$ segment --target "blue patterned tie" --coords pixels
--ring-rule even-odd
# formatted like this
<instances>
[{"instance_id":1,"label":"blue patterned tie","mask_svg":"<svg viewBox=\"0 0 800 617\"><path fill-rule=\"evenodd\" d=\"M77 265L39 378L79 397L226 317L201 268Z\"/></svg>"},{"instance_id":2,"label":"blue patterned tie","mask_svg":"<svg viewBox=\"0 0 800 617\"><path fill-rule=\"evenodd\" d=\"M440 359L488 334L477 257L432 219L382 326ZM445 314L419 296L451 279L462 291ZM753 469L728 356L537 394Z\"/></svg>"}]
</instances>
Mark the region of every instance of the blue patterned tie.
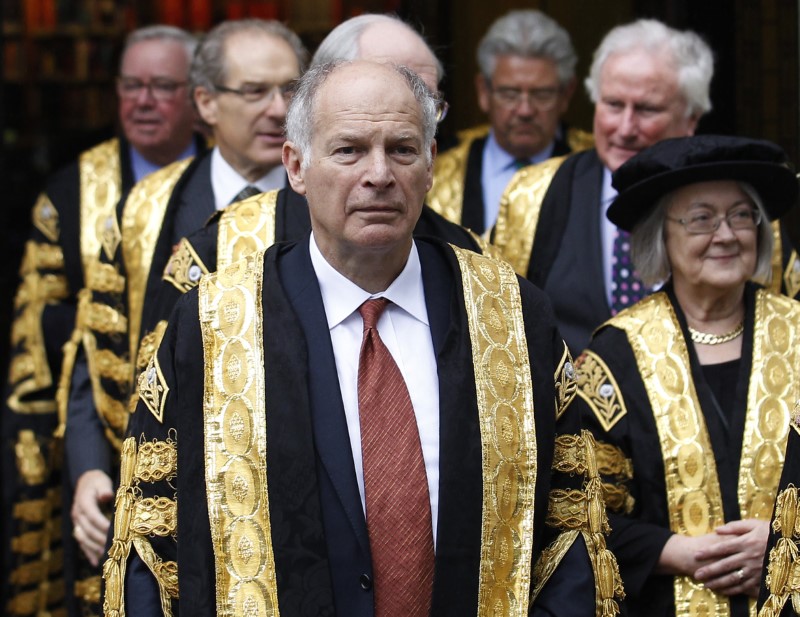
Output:
<instances>
[{"instance_id":1,"label":"blue patterned tie","mask_svg":"<svg viewBox=\"0 0 800 617\"><path fill-rule=\"evenodd\" d=\"M630 254L630 234L616 227L614 239L612 262L611 303L611 312L614 316L620 311L642 299L647 293L643 284L634 269Z\"/></svg>"}]
</instances>

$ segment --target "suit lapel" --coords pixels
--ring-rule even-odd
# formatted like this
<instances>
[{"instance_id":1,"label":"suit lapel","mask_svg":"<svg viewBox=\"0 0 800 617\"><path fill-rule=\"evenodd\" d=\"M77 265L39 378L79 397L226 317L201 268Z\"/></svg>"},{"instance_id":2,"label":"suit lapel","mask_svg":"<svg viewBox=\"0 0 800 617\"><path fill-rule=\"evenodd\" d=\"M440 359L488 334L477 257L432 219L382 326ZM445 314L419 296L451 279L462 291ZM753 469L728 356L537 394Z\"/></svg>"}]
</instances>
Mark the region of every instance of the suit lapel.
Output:
<instances>
[{"instance_id":1,"label":"suit lapel","mask_svg":"<svg viewBox=\"0 0 800 617\"><path fill-rule=\"evenodd\" d=\"M282 282L289 300L302 326L308 347L309 358L314 358L314 363L308 374L310 404L316 449L321 465L325 472L363 552L369 555L369 542L353 463L353 459L327 321L321 295L308 250L308 235L281 259ZM323 507L330 507L335 504L325 503Z\"/></svg>"}]
</instances>

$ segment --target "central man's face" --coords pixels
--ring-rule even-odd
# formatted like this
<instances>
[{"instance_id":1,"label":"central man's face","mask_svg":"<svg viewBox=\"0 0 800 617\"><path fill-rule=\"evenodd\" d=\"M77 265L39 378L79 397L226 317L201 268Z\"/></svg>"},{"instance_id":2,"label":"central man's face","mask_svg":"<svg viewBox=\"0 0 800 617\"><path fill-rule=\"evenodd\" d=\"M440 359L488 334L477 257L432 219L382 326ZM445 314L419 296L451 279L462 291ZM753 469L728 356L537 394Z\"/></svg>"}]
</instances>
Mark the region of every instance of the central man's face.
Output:
<instances>
[{"instance_id":1,"label":"central man's face","mask_svg":"<svg viewBox=\"0 0 800 617\"><path fill-rule=\"evenodd\" d=\"M379 255L387 252L409 250L413 230L420 215L425 195L432 184L432 152L425 152L420 106L402 77L388 66L368 62L342 68L328 78L318 93L313 122L313 134L307 167L301 168L301 156L291 143L285 148L284 159L294 190L307 195L314 236L324 256L345 259L354 255Z\"/></svg>"}]
</instances>

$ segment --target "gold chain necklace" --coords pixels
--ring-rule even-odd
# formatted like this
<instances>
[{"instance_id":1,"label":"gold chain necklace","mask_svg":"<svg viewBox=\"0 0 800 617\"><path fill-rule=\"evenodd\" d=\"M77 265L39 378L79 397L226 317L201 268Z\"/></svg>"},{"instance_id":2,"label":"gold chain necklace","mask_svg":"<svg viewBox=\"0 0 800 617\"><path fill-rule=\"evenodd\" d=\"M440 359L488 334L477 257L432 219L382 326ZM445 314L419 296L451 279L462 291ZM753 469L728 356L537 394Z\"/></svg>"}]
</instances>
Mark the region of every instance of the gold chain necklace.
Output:
<instances>
[{"instance_id":1,"label":"gold chain necklace","mask_svg":"<svg viewBox=\"0 0 800 617\"><path fill-rule=\"evenodd\" d=\"M717 345L725 343L735 339L743 333L744 326L743 321L731 331L727 333L719 335L710 333L704 333L696 330L691 327L688 327L692 341L699 344L710 345Z\"/></svg>"}]
</instances>

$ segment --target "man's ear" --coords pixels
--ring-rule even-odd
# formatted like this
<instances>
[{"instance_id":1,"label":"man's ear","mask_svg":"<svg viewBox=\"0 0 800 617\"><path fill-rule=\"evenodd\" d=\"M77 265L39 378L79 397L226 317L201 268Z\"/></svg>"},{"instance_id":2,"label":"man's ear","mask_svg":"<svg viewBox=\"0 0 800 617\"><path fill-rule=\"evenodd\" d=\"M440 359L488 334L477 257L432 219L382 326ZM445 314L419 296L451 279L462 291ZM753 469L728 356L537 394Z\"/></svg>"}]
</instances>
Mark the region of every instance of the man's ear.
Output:
<instances>
[{"instance_id":1,"label":"man's ear","mask_svg":"<svg viewBox=\"0 0 800 617\"><path fill-rule=\"evenodd\" d=\"M289 182L293 190L299 194L306 195L306 189L303 175L302 162L302 155L298 146L292 142L286 141L283 146L282 153L282 161L287 173Z\"/></svg>"},{"instance_id":2,"label":"man's ear","mask_svg":"<svg viewBox=\"0 0 800 617\"><path fill-rule=\"evenodd\" d=\"M203 87L197 87L193 93L195 105L201 118L210 126L214 126L217 122L218 108L217 98L211 93Z\"/></svg>"}]
</instances>

